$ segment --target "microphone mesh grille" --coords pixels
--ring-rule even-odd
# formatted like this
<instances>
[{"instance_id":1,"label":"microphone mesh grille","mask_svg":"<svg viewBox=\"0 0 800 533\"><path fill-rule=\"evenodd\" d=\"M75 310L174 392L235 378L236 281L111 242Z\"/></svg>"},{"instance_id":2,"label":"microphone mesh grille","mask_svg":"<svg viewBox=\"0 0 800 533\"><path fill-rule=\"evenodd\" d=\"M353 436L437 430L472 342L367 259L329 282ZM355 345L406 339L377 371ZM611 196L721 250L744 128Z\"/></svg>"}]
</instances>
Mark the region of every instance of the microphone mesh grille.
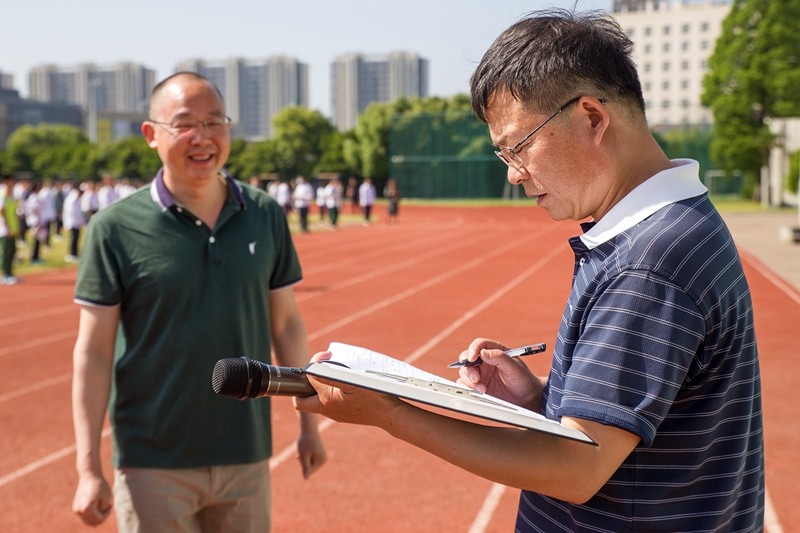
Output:
<instances>
[{"instance_id":1,"label":"microphone mesh grille","mask_svg":"<svg viewBox=\"0 0 800 533\"><path fill-rule=\"evenodd\" d=\"M243 358L229 358L220 360L215 364L212 376L212 387L215 393L236 398L241 398L247 389L248 377L247 364L249 363Z\"/></svg>"}]
</instances>

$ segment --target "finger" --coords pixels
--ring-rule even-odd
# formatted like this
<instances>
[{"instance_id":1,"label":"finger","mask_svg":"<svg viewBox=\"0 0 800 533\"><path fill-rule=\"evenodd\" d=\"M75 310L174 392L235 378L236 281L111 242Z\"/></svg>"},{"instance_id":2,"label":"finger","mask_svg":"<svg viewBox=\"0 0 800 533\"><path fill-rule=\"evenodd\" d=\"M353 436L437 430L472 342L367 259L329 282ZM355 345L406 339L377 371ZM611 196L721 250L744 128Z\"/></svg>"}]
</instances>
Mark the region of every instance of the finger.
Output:
<instances>
[{"instance_id":1,"label":"finger","mask_svg":"<svg viewBox=\"0 0 800 533\"><path fill-rule=\"evenodd\" d=\"M333 354L329 351L322 351L324 352L319 352L315 354L314 355L311 359L311 362L318 362L331 359L332 355Z\"/></svg>"},{"instance_id":2,"label":"finger","mask_svg":"<svg viewBox=\"0 0 800 533\"><path fill-rule=\"evenodd\" d=\"M87 509L77 512L82 521L88 525L93 526L101 524L110 514L112 507L110 504L104 505L100 502L93 502Z\"/></svg>"},{"instance_id":3,"label":"finger","mask_svg":"<svg viewBox=\"0 0 800 533\"><path fill-rule=\"evenodd\" d=\"M293 397L293 402L295 409L301 412L316 413L321 413L322 409L322 406L319 395L314 395L306 397Z\"/></svg>"}]
</instances>

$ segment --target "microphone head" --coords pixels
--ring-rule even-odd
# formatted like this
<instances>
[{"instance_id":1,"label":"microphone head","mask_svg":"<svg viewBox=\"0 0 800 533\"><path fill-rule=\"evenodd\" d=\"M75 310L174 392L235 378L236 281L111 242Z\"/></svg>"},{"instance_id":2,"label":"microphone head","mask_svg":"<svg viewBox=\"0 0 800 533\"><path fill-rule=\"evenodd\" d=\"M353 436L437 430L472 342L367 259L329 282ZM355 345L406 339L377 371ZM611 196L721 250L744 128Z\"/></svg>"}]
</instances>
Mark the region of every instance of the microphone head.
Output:
<instances>
[{"instance_id":1,"label":"microphone head","mask_svg":"<svg viewBox=\"0 0 800 533\"><path fill-rule=\"evenodd\" d=\"M244 399L255 396L258 392L260 386L261 374L254 362L245 357L220 359L214 366L212 377L212 387L215 393L239 399ZM255 391L253 386L256 381Z\"/></svg>"}]
</instances>

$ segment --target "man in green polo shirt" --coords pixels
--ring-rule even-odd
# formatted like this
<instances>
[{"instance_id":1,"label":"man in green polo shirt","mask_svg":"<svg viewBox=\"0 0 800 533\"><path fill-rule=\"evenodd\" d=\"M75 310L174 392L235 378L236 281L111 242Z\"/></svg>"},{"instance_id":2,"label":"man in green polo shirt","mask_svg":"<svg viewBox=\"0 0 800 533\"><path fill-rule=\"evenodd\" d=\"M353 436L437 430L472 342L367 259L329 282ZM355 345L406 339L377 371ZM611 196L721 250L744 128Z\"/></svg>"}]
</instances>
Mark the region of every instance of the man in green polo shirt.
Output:
<instances>
[{"instance_id":1,"label":"man in green polo shirt","mask_svg":"<svg viewBox=\"0 0 800 533\"><path fill-rule=\"evenodd\" d=\"M263 192L238 183L222 170L230 152L230 123L219 91L203 76L185 72L170 76L152 89L149 118L141 127L148 145L157 151L163 165L150 185L92 217L80 263L74 298L81 306L79 331L74 351L73 407L79 481L72 508L86 524L99 525L112 510L112 494L101 470L100 437L107 406L113 431L114 505L119 531L199 530L211 523L221 530L268 531L270 522L269 458L272 452L269 401L237 402L214 394L209 382L215 362L224 357L247 355L271 364L269 348L273 347L277 365L302 366L308 361L306 330L291 289L303 276L282 209ZM305 478L326 461L315 417L301 414L298 452Z\"/></svg>"}]
</instances>

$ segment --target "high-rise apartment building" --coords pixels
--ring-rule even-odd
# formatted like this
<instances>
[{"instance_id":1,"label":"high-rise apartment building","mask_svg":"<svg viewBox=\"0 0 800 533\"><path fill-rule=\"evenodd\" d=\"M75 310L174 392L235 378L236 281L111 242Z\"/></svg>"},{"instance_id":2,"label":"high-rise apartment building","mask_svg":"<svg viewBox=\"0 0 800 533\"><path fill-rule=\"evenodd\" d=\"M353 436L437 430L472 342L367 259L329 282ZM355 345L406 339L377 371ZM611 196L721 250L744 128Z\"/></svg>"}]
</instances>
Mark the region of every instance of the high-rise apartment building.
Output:
<instances>
[{"instance_id":1,"label":"high-rise apartment building","mask_svg":"<svg viewBox=\"0 0 800 533\"><path fill-rule=\"evenodd\" d=\"M636 63L642 84L648 119L651 127L662 130L678 128L708 126L713 121L711 111L701 105L702 83L716 41L721 32L723 20L730 11L730 0L615 0L613 15L635 44L633 58Z\"/></svg>"},{"instance_id":2,"label":"high-rise apartment building","mask_svg":"<svg viewBox=\"0 0 800 533\"><path fill-rule=\"evenodd\" d=\"M0 89L14 90L14 84L13 75L11 74L0 71Z\"/></svg>"},{"instance_id":3,"label":"high-rise apartment building","mask_svg":"<svg viewBox=\"0 0 800 533\"><path fill-rule=\"evenodd\" d=\"M361 54L348 54L337 57L331 65L331 102L332 122L339 130L344 131L351 129L355 126L357 118L371 102L390 102L402 96L423 98L428 96L429 86L428 61L413 53L398 51L379 56L368 56Z\"/></svg>"},{"instance_id":4,"label":"high-rise apartment building","mask_svg":"<svg viewBox=\"0 0 800 533\"><path fill-rule=\"evenodd\" d=\"M176 66L176 71L187 71L196 72L210 79L221 91L225 100L227 111L234 124L233 135L249 140L262 140L270 137L273 132L272 119L283 109L290 106L298 106L307 107L309 102L308 93L309 89L308 66L295 59L283 56L274 56L263 60L246 60L239 58L232 58L225 61L209 62L197 59L185 61Z\"/></svg>"},{"instance_id":5,"label":"high-rise apartment building","mask_svg":"<svg viewBox=\"0 0 800 533\"><path fill-rule=\"evenodd\" d=\"M146 113L149 94L155 83L155 71L142 65L129 62L122 62L111 66L99 66L92 64L84 64L71 68L65 68L52 65L44 65L33 68L29 74L29 95L31 99L44 102L77 104L90 113L103 111L133 113Z\"/></svg>"}]
</instances>

